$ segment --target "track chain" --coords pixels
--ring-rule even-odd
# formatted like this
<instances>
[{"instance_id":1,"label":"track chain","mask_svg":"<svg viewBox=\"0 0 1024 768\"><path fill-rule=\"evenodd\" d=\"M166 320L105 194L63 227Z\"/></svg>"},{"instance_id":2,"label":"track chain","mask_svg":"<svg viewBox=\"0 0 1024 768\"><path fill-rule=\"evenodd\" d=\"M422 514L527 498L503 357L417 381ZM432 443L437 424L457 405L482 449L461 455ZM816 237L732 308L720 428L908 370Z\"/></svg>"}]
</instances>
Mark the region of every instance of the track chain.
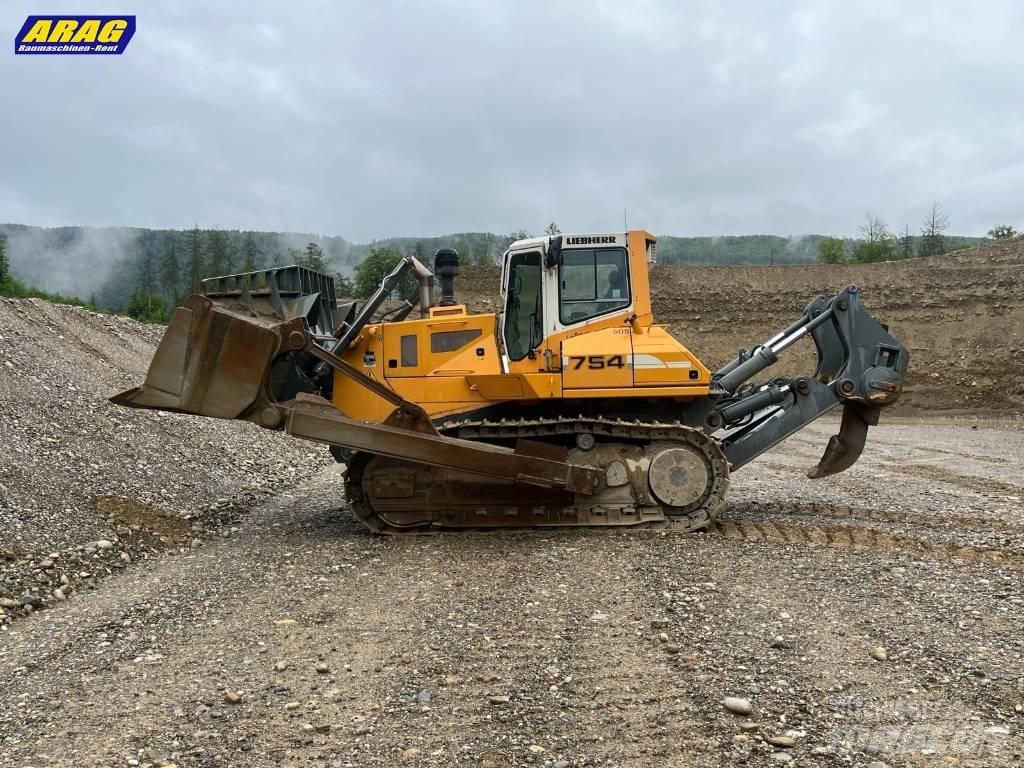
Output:
<instances>
[{"instance_id":1,"label":"track chain","mask_svg":"<svg viewBox=\"0 0 1024 768\"><path fill-rule=\"evenodd\" d=\"M699 530L710 524L723 505L729 482L729 465L717 442L705 434L703 430L678 423L652 422L617 419L587 418L581 416L538 419L503 419L499 421L468 419L450 421L437 426L440 434L470 440L490 441L572 436L587 432L599 439L637 443L648 443L658 441L677 441L698 449L707 458L712 470L713 479L711 491L698 507L680 515L666 515L662 520L635 524L628 527L663 528ZM376 533L421 533L436 532L437 528L406 529L390 525L373 510L362 488L362 475L375 454L356 452L348 463L345 485L346 497L355 518Z\"/></svg>"}]
</instances>

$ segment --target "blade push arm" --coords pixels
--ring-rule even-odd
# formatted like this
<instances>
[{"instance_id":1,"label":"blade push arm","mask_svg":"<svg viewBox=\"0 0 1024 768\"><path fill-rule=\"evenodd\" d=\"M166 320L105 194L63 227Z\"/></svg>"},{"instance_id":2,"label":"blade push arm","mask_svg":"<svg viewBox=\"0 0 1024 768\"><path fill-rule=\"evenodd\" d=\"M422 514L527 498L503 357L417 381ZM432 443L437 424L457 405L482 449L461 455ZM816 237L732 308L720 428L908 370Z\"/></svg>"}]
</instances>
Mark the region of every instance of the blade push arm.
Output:
<instances>
[{"instance_id":1,"label":"blade push arm","mask_svg":"<svg viewBox=\"0 0 1024 768\"><path fill-rule=\"evenodd\" d=\"M441 436L421 408L380 383L359 372L317 342L300 317L284 321L252 318L245 312L222 307L207 297L195 295L176 311L153 360L144 384L110 398L117 405L248 421L271 430L282 429L296 437L491 477L592 495L606 482L602 468L569 463L566 449L557 456L539 453L523 440L513 448ZM295 391L287 374L301 355L323 362L395 406L391 416L383 423L361 421L347 417L328 401L304 391Z\"/></svg>"},{"instance_id":2,"label":"blade push arm","mask_svg":"<svg viewBox=\"0 0 1024 768\"><path fill-rule=\"evenodd\" d=\"M840 433L832 437L821 460L808 476L822 477L839 472L851 466L861 454L869 425L877 424L880 409L898 400L909 360L908 350L863 309L858 288L851 285L830 300L818 296L806 309L802 317L748 354L743 352L713 375L713 381L725 394L716 410L712 426L724 428L723 449L733 468L742 466L838 405L845 406ZM813 337L819 361L815 373L787 381L775 380L757 387L743 384L776 362L780 353L808 333Z\"/></svg>"}]
</instances>

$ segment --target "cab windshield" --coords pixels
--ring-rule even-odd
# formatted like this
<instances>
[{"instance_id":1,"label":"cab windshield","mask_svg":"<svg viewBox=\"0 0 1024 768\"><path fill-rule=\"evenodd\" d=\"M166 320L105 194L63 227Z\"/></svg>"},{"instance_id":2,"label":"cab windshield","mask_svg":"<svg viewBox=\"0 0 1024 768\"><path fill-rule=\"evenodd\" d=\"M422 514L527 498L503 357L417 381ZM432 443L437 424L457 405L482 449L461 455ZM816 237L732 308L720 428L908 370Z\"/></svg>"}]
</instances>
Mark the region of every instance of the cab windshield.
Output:
<instances>
[{"instance_id":1,"label":"cab windshield","mask_svg":"<svg viewBox=\"0 0 1024 768\"><path fill-rule=\"evenodd\" d=\"M631 302L626 253L622 248L607 249L576 249L564 251L559 271L560 303L560 320L563 325L575 324L628 306Z\"/></svg>"},{"instance_id":2,"label":"cab windshield","mask_svg":"<svg viewBox=\"0 0 1024 768\"><path fill-rule=\"evenodd\" d=\"M504 336L508 357L512 360L522 360L541 342L543 335L541 278L542 274L542 258L540 252L513 253L509 260L506 304L504 322Z\"/></svg>"}]
</instances>

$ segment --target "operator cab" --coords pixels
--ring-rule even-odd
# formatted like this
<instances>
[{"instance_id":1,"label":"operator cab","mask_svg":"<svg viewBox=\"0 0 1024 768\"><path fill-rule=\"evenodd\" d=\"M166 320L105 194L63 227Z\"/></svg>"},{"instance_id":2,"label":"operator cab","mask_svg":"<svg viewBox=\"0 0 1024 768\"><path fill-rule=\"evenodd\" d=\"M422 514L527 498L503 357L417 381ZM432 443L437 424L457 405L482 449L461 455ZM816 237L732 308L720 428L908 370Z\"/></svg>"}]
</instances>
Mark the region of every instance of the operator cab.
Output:
<instances>
[{"instance_id":1,"label":"operator cab","mask_svg":"<svg viewBox=\"0 0 1024 768\"><path fill-rule=\"evenodd\" d=\"M506 360L512 363L534 357L540 347L551 349L551 354L561 354L546 343L555 335L561 338L600 326L621 324L632 315L650 315L646 262L653 259L655 238L647 232L634 231L613 234L554 235L516 241L510 246L503 259L502 292L504 303L501 330Z\"/></svg>"}]
</instances>

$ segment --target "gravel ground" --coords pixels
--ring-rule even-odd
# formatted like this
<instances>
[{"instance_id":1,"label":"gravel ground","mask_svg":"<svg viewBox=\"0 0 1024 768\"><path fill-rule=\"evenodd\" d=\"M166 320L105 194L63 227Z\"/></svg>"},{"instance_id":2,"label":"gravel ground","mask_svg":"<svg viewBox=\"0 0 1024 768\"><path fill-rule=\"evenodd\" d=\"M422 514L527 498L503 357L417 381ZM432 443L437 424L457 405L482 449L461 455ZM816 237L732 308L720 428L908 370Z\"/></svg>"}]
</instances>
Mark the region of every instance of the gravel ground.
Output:
<instances>
[{"instance_id":1,"label":"gravel ground","mask_svg":"<svg viewBox=\"0 0 1024 768\"><path fill-rule=\"evenodd\" d=\"M1019 766L1024 758L1024 639L1020 631L1024 599L1024 434L1021 423L914 422L877 427L862 462L830 482L804 479L834 425L818 424L736 474L727 519L706 534L607 531L499 532L389 538L372 537L348 518L338 471L331 467L267 497L239 522L237 534L131 565L47 610L34 612L0 630L0 766L126 766L558 766Z\"/></svg>"},{"instance_id":2,"label":"gravel ground","mask_svg":"<svg viewBox=\"0 0 1024 768\"><path fill-rule=\"evenodd\" d=\"M247 424L200 419L151 411L130 411L108 403L108 396L141 382L164 328L37 300L0 300L0 598L25 599L38 606L60 600L74 589L87 588L112 571L163 550L181 548L197 537L231 534L231 527L277 488L293 485L331 462L323 447L290 439ZM11 614L0 607L0 626Z\"/></svg>"}]
</instances>

